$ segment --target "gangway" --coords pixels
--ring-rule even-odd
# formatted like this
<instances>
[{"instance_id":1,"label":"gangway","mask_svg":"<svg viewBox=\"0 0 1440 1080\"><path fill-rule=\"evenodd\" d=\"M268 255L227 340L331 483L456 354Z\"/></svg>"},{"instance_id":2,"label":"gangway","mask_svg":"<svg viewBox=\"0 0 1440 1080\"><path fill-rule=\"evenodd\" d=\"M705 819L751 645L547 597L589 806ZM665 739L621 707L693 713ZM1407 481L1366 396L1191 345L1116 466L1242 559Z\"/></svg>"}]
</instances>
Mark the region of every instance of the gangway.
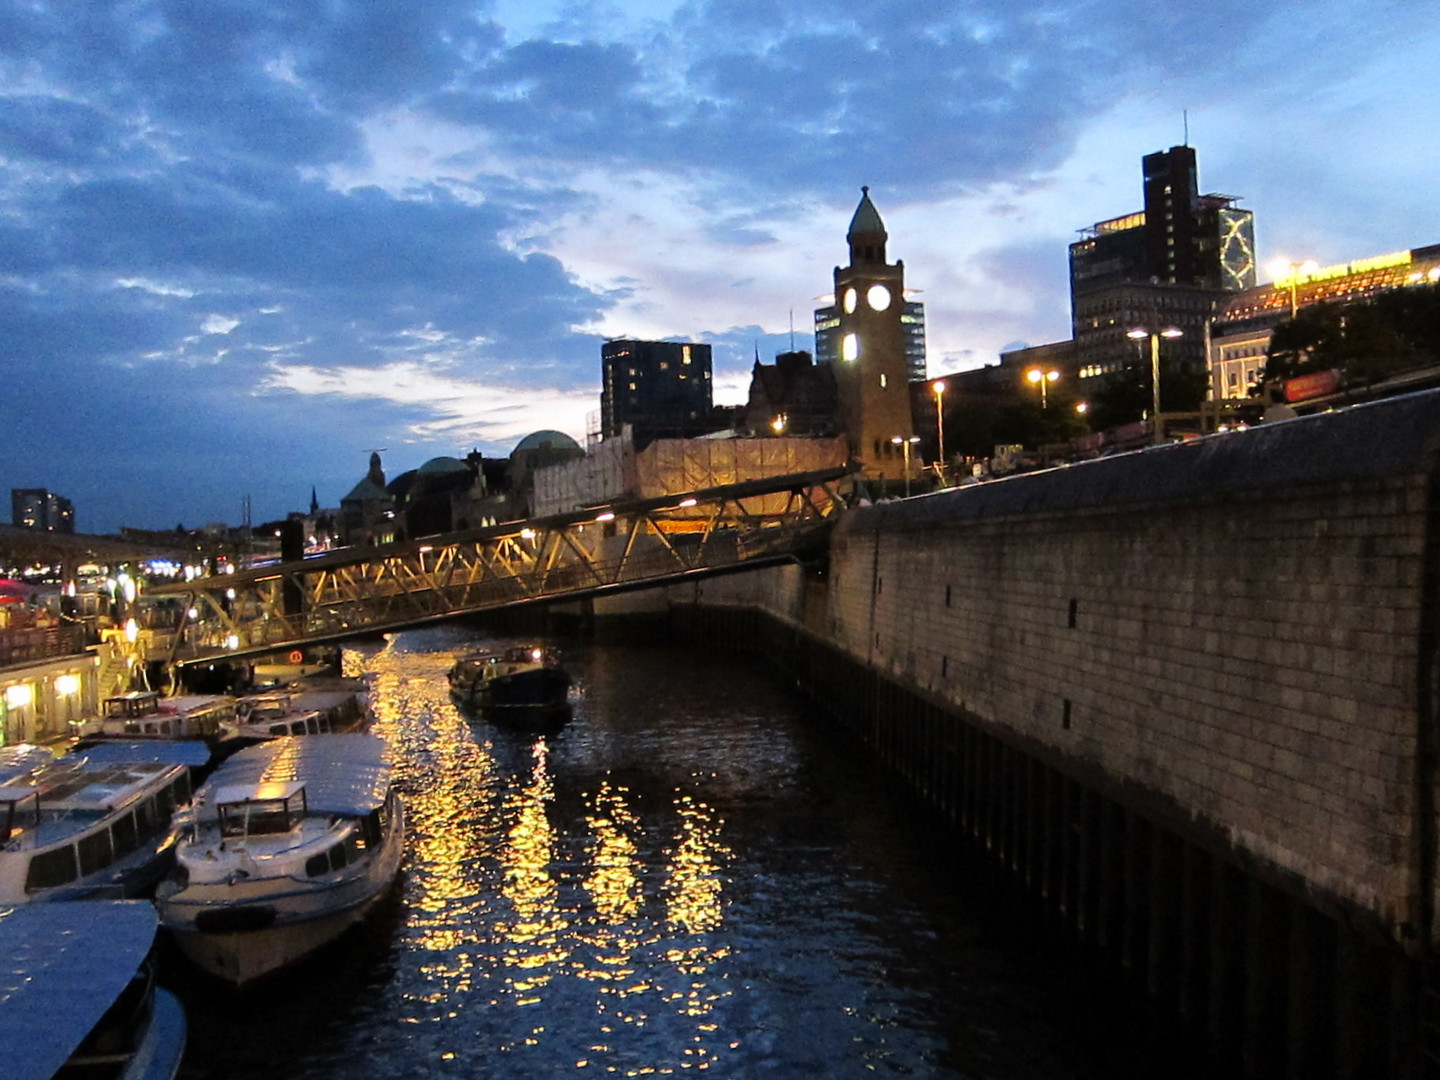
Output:
<instances>
[{"instance_id":1,"label":"gangway","mask_svg":"<svg viewBox=\"0 0 1440 1080\"><path fill-rule=\"evenodd\" d=\"M835 515L844 505L837 486L852 470L836 468L748 481L676 495L619 500L566 513L366 548L345 549L313 557L156 587L147 594L188 597L170 659L172 667L291 651L381 632L417 627L502 608L582 598L791 561L822 548Z\"/></svg>"}]
</instances>

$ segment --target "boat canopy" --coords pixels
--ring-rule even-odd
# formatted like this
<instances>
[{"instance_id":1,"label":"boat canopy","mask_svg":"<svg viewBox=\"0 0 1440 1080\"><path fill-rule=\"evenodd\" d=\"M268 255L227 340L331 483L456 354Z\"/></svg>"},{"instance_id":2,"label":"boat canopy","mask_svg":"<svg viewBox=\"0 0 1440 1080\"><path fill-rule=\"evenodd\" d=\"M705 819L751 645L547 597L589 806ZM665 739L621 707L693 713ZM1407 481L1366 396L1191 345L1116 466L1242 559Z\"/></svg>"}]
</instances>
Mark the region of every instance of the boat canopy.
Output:
<instances>
[{"instance_id":1,"label":"boat canopy","mask_svg":"<svg viewBox=\"0 0 1440 1080\"><path fill-rule=\"evenodd\" d=\"M209 763L212 749L202 740L132 740L109 739L92 743L74 754L97 764L149 764L182 765L197 768Z\"/></svg>"},{"instance_id":2,"label":"boat canopy","mask_svg":"<svg viewBox=\"0 0 1440 1080\"><path fill-rule=\"evenodd\" d=\"M52 763L56 756L53 750L48 747L32 744L21 743L0 747L0 785L20 778L45 765Z\"/></svg>"},{"instance_id":3,"label":"boat canopy","mask_svg":"<svg viewBox=\"0 0 1440 1080\"><path fill-rule=\"evenodd\" d=\"M149 901L73 901L58 903L33 903L0 909L0 954L6 961L0 968L0 1047L4 1048L6 1076L49 1077L58 1072L127 986L150 951L158 923L155 909Z\"/></svg>"},{"instance_id":4,"label":"boat canopy","mask_svg":"<svg viewBox=\"0 0 1440 1080\"><path fill-rule=\"evenodd\" d=\"M226 760L197 792L197 803L203 802L202 816L215 818L219 794L240 786L254 790L257 786L295 782L304 785L309 812L363 815L384 806L389 786L391 769L387 745L380 738L369 734L314 734L301 736L284 736L241 750Z\"/></svg>"}]
</instances>

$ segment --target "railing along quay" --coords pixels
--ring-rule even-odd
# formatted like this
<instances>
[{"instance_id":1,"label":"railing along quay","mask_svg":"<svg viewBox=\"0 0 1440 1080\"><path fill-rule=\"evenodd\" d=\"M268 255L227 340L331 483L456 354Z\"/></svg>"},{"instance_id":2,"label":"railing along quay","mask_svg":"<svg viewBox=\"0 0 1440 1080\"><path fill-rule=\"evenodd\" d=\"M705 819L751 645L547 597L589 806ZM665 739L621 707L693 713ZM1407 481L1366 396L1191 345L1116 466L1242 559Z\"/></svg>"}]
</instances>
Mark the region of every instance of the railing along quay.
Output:
<instances>
[{"instance_id":1,"label":"railing along quay","mask_svg":"<svg viewBox=\"0 0 1440 1080\"><path fill-rule=\"evenodd\" d=\"M658 585L683 578L787 561L822 545L836 511L844 504L835 487L850 471L838 468L654 498L623 500L574 512L366 549L356 549L153 589L151 594L189 597L171 661L175 665L259 655L441 621L482 611Z\"/></svg>"}]
</instances>

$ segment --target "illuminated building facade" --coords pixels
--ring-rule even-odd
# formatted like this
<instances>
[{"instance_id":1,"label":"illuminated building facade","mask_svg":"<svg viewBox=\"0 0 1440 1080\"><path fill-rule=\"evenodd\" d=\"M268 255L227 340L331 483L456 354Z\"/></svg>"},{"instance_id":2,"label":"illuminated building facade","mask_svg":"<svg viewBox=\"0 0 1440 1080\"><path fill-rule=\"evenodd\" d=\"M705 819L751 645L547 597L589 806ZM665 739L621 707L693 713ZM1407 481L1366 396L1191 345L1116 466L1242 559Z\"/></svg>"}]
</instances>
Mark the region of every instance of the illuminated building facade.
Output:
<instances>
[{"instance_id":1,"label":"illuminated building facade","mask_svg":"<svg viewBox=\"0 0 1440 1080\"><path fill-rule=\"evenodd\" d=\"M75 530L73 505L70 500L40 488L12 489L12 524L17 527L44 531L73 534Z\"/></svg>"},{"instance_id":2,"label":"illuminated building facade","mask_svg":"<svg viewBox=\"0 0 1440 1080\"><path fill-rule=\"evenodd\" d=\"M1081 383L1124 369L1141 359L1128 330L1177 327L1184 336L1166 342L1165 363L1199 372L1206 366L1206 325L1217 304L1236 291L1254 286L1256 278L1253 214L1236 206L1237 196L1200 193L1195 150L1187 145L1143 157L1144 209L1090 226L1069 251L1073 334Z\"/></svg>"},{"instance_id":3,"label":"illuminated building facade","mask_svg":"<svg viewBox=\"0 0 1440 1080\"><path fill-rule=\"evenodd\" d=\"M617 437L630 424L637 449L658 438L688 438L711 431L712 399L712 358L710 345L681 342L615 339L602 344L601 436L606 439Z\"/></svg>"},{"instance_id":4,"label":"illuminated building facade","mask_svg":"<svg viewBox=\"0 0 1440 1080\"><path fill-rule=\"evenodd\" d=\"M834 269L834 306L816 312L817 360L833 365L840 427L849 437L852 455L869 475L889 479L904 479L906 451L915 432L909 391L918 339L920 372L923 380L923 311L918 313L904 300L904 261L886 262L887 231L865 187L862 196L847 232L851 263Z\"/></svg>"},{"instance_id":5,"label":"illuminated building facade","mask_svg":"<svg viewBox=\"0 0 1440 1080\"><path fill-rule=\"evenodd\" d=\"M1266 285L1251 287L1228 298L1211 323L1208 359L1212 400L1245 399L1263 371L1274 326L1291 318L1294 312L1318 302L1362 302L1383 292L1411 286L1440 283L1440 244L1315 269L1293 268L1289 275Z\"/></svg>"}]
</instances>

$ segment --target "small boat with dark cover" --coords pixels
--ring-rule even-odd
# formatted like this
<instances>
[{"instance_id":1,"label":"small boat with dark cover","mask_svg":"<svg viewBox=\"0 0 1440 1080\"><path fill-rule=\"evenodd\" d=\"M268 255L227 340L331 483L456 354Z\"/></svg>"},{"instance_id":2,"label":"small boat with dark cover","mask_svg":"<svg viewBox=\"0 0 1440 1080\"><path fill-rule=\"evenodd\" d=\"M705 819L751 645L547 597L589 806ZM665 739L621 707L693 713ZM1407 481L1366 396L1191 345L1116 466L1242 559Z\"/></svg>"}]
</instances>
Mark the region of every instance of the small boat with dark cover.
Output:
<instances>
[{"instance_id":1,"label":"small boat with dark cover","mask_svg":"<svg viewBox=\"0 0 1440 1080\"><path fill-rule=\"evenodd\" d=\"M457 659L448 674L451 693L461 702L483 712L492 713L500 719L511 714L516 719L533 713L557 712L566 708L572 680L568 672L561 666L554 650L539 645L528 644L467 654Z\"/></svg>"}]
</instances>

